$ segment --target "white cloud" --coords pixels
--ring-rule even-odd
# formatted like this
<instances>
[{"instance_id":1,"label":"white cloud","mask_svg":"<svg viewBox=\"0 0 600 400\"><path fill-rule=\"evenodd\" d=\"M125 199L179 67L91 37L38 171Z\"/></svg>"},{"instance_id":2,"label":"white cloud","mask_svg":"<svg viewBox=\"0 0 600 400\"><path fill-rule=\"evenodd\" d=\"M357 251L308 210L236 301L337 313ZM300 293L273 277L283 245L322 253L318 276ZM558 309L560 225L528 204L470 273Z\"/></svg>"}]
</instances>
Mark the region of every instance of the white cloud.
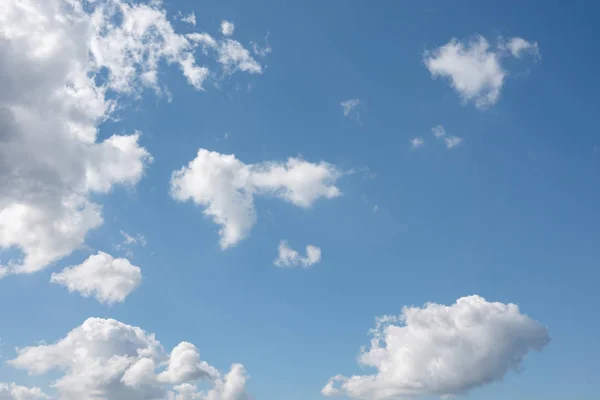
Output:
<instances>
[{"instance_id":1,"label":"white cloud","mask_svg":"<svg viewBox=\"0 0 600 400\"><path fill-rule=\"evenodd\" d=\"M439 139L440 138L444 137L446 134L444 127L441 125L439 125L432 128L432 132L434 136L435 137Z\"/></svg>"},{"instance_id":2,"label":"white cloud","mask_svg":"<svg viewBox=\"0 0 600 400\"><path fill-rule=\"evenodd\" d=\"M245 164L232 155L227 155L200 148L195 159L178 171L174 171L171 180L171 196L178 201L192 201L204 208L204 214L210 217L220 226L220 245L224 249L236 244L247 236L256 221L254 202L254 195L273 195L300 207L307 208L320 198L333 198L342 194L334 183L343 174L336 167L325 162L311 163L298 158L290 158L285 162L264 162L256 164Z\"/></svg>"},{"instance_id":3,"label":"white cloud","mask_svg":"<svg viewBox=\"0 0 600 400\"><path fill-rule=\"evenodd\" d=\"M128 233L122 230L120 232L121 234L124 238L123 245L138 245L143 247L147 244L146 240L144 236L140 234L138 234L134 236L129 235Z\"/></svg>"},{"instance_id":4,"label":"white cloud","mask_svg":"<svg viewBox=\"0 0 600 400\"><path fill-rule=\"evenodd\" d=\"M415 150L424 146L424 141L423 139L419 137L415 137L410 140L410 146L412 150Z\"/></svg>"},{"instance_id":5,"label":"white cloud","mask_svg":"<svg viewBox=\"0 0 600 400\"><path fill-rule=\"evenodd\" d=\"M163 63L178 66L191 85L200 90L209 75L209 69L197 63L197 43L175 32L159 0L140 4L122 0L101 0L90 2L59 0L5 0L2 4L0 42L0 88L0 216L0 250L14 249L22 253L18 258L0 259L0 276L37 271L71 253L82 245L88 232L103 224L101 205L91 199L94 193L109 193L116 185L135 186L152 160L148 151L139 144L140 134L115 135L103 140L98 139L98 127L123 106L125 99L139 96L146 87L162 92L158 68ZM230 73L238 70L257 73L261 66L249 56L249 52L233 42L224 42L222 53L215 56Z\"/></svg>"},{"instance_id":6,"label":"white cloud","mask_svg":"<svg viewBox=\"0 0 600 400\"><path fill-rule=\"evenodd\" d=\"M235 29L235 25L231 22L224 20L221 23L221 33L225 36L229 36L233 35Z\"/></svg>"},{"instance_id":7,"label":"white cloud","mask_svg":"<svg viewBox=\"0 0 600 400\"><path fill-rule=\"evenodd\" d=\"M140 285L142 277L140 268L131 264L127 259L121 258L113 258L110 254L99 252L95 255L92 255L81 264L76 266L67 267L59 273L52 273L50 282L64 286L71 292L77 291L84 297L94 296L101 303L111 304L115 302L123 302L128 295Z\"/></svg>"},{"instance_id":8,"label":"white cloud","mask_svg":"<svg viewBox=\"0 0 600 400\"><path fill-rule=\"evenodd\" d=\"M196 24L196 17L194 12L190 13L181 17L181 21L195 26Z\"/></svg>"},{"instance_id":9,"label":"white cloud","mask_svg":"<svg viewBox=\"0 0 600 400\"><path fill-rule=\"evenodd\" d=\"M194 381L205 378L209 378L213 380L220 378L217 370L204 361L201 361L199 353L197 349L193 344L186 342L182 342L173 349L171 353L169 362L166 369L158 375L158 380L162 382L175 384L188 381Z\"/></svg>"},{"instance_id":10,"label":"white cloud","mask_svg":"<svg viewBox=\"0 0 600 400\"><path fill-rule=\"evenodd\" d=\"M264 57L268 55L268 54L272 52L272 49L269 43L269 38L270 34L268 31L265 37L265 45L263 46L259 45L255 42L251 41L250 43L252 47L254 54L255 54L260 57Z\"/></svg>"},{"instance_id":11,"label":"white cloud","mask_svg":"<svg viewBox=\"0 0 600 400\"><path fill-rule=\"evenodd\" d=\"M287 267L294 267L301 266L305 268L309 267L321 261L321 248L311 245L306 246L306 256L302 257L298 252L289 247L287 241L283 240L279 242L278 251L278 256L274 261L274 265L284 268Z\"/></svg>"},{"instance_id":12,"label":"white cloud","mask_svg":"<svg viewBox=\"0 0 600 400\"><path fill-rule=\"evenodd\" d=\"M41 389L36 387L30 388L18 385L14 383L0 383L0 400L35 400L50 399L50 397L41 391Z\"/></svg>"},{"instance_id":13,"label":"white cloud","mask_svg":"<svg viewBox=\"0 0 600 400\"><path fill-rule=\"evenodd\" d=\"M342 106L343 114L346 117L353 119L358 120L360 115L359 114L356 110L360 103L360 99L356 98L354 99L350 99L342 101L340 104Z\"/></svg>"},{"instance_id":14,"label":"white cloud","mask_svg":"<svg viewBox=\"0 0 600 400\"><path fill-rule=\"evenodd\" d=\"M131 326L112 319L90 318L54 344L45 344L17 349L17 357L9 362L11 366L26 370L31 374L59 376L51 385L56 389L61 400L92 400L102 398L114 400L185 399L220 400L247 400L245 389L247 376L242 365L234 364L225 378L213 367L201 360L197 348L189 343L181 343L168 355L156 337L138 327ZM206 392L195 392L195 383L199 380L211 383L213 388Z\"/></svg>"},{"instance_id":15,"label":"white cloud","mask_svg":"<svg viewBox=\"0 0 600 400\"><path fill-rule=\"evenodd\" d=\"M205 33L193 33L186 36L192 42L202 45L205 53L208 54L209 49L214 51L217 55L217 60L221 65L225 74L231 74L237 71L247 72L251 74L262 74L262 66L251 55L249 51L238 41L228 38L221 40L217 40Z\"/></svg>"},{"instance_id":16,"label":"white cloud","mask_svg":"<svg viewBox=\"0 0 600 400\"><path fill-rule=\"evenodd\" d=\"M321 393L326 396L345 395L352 398L380 400L389 399L408 399L423 396L444 396L464 395L472 389L500 380L511 370L519 371L523 360L530 350L540 350L551 341L545 326L521 313L517 305L489 302L478 296L461 297L451 306L429 303L422 307L404 307L401 316L386 316L377 319L376 327L371 332L373 337L368 349L363 347L358 359L361 365L374 368L376 372L372 375L356 375L349 378L339 375L331 378Z\"/></svg>"},{"instance_id":17,"label":"white cloud","mask_svg":"<svg viewBox=\"0 0 600 400\"><path fill-rule=\"evenodd\" d=\"M540 57L539 47L537 42L532 43L526 40L519 37L514 37L510 39L509 38L508 42L499 44L499 47L507 49L514 57L521 58L524 54L529 53L538 58Z\"/></svg>"},{"instance_id":18,"label":"white cloud","mask_svg":"<svg viewBox=\"0 0 600 400\"><path fill-rule=\"evenodd\" d=\"M433 78L441 77L450 79L451 85L459 94L465 102L473 101L478 108L484 109L495 104L498 100L507 73L501 64L501 58L509 53L520 58L521 54L526 51L531 51L539 56L539 51L537 43L532 44L520 38L511 38L506 45L501 40L496 50L491 49L487 40L483 36L478 36L468 42L464 42L454 39L442 46L432 51L426 51L424 55L424 61ZM509 52L503 50L509 48Z\"/></svg>"},{"instance_id":19,"label":"white cloud","mask_svg":"<svg viewBox=\"0 0 600 400\"><path fill-rule=\"evenodd\" d=\"M454 136L450 136L443 139L448 149L451 149L459 145L463 140L462 138Z\"/></svg>"},{"instance_id":20,"label":"white cloud","mask_svg":"<svg viewBox=\"0 0 600 400\"><path fill-rule=\"evenodd\" d=\"M139 233L135 235L130 235L121 229L120 233L123 237L123 242L116 245L116 249L124 252L126 256L131 258L134 257L133 247L137 246L144 247L146 246L147 242L144 236Z\"/></svg>"},{"instance_id":21,"label":"white cloud","mask_svg":"<svg viewBox=\"0 0 600 400\"><path fill-rule=\"evenodd\" d=\"M432 132L435 138L443 140L447 148L450 149L454 148L460 144L464 140L462 138L455 136L447 136L445 129L441 124L432 128Z\"/></svg>"},{"instance_id":22,"label":"white cloud","mask_svg":"<svg viewBox=\"0 0 600 400\"><path fill-rule=\"evenodd\" d=\"M194 399L205 400L250 400L250 398L245 392L245 387L248 377L245 368L240 364L233 364L230 371L223 379L217 379L213 388L206 393L198 391L197 387L193 384L185 383L174 387L175 392L169 392L168 400L190 400Z\"/></svg>"}]
</instances>

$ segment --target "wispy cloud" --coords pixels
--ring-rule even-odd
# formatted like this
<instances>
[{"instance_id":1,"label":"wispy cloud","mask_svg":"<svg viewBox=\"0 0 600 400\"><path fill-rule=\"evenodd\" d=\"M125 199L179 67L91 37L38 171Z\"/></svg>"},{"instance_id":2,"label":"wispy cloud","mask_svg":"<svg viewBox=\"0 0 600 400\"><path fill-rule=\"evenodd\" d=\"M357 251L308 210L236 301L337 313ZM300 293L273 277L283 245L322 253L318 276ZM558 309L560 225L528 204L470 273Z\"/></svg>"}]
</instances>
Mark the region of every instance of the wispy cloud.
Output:
<instances>
[{"instance_id":1,"label":"wispy cloud","mask_svg":"<svg viewBox=\"0 0 600 400\"><path fill-rule=\"evenodd\" d=\"M360 99L356 98L342 101L340 104L342 108L344 116L351 119L358 120L360 116L360 115L357 110L357 108L360 104Z\"/></svg>"}]
</instances>

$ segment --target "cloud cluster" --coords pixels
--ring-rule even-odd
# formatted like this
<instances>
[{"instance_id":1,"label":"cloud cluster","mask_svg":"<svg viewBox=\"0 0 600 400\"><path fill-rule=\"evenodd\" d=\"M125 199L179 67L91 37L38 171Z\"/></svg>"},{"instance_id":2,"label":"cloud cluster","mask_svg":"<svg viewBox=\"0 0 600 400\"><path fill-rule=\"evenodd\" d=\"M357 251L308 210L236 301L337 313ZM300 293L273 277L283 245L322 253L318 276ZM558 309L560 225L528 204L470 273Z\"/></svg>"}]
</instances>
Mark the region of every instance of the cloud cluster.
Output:
<instances>
[{"instance_id":1,"label":"cloud cluster","mask_svg":"<svg viewBox=\"0 0 600 400\"><path fill-rule=\"evenodd\" d=\"M539 57L539 49L537 43L531 43L519 37L512 38L506 43L500 39L496 49L491 49L488 41L482 36L478 36L468 42L464 42L454 39L442 46L432 51L425 51L424 56L424 63L433 77L443 77L449 79L453 88L457 91L465 102L473 101L478 108L484 109L495 104L498 100L507 73L501 64L502 57L510 55L520 58L522 54L529 52Z\"/></svg>"},{"instance_id":2,"label":"cloud cluster","mask_svg":"<svg viewBox=\"0 0 600 400\"><path fill-rule=\"evenodd\" d=\"M2 3L0 46L0 139L0 249L16 249L22 256L0 259L0 276L37 271L69 254L82 245L88 232L102 224L101 205L90 199L95 194L107 193L117 185L135 186L153 157L139 144L140 134L114 135L102 140L98 136L98 127L112 115L125 97L138 96L146 87L161 92L158 69L161 62L178 66L190 84L199 90L209 75L208 68L197 64L197 43L175 32L160 1L137 4L122 0L75 1L67 0L7 0ZM237 70L260 74L261 67L238 42L229 38L219 46L218 60L229 73Z\"/></svg>"},{"instance_id":3,"label":"cloud cluster","mask_svg":"<svg viewBox=\"0 0 600 400\"><path fill-rule=\"evenodd\" d=\"M212 218L215 223L221 226L220 232L220 246L225 249L236 244L247 236L256 221L254 202L254 195L272 195L300 207L307 208L320 198L332 199L342 194L334 183L343 173L335 167L325 162L313 163L297 158L290 158L285 162L264 162L256 164L245 164L232 155L228 155L200 148L196 157L188 165L173 173L171 180L171 196L178 201L192 201L204 208L204 214Z\"/></svg>"},{"instance_id":4,"label":"cloud cluster","mask_svg":"<svg viewBox=\"0 0 600 400\"><path fill-rule=\"evenodd\" d=\"M286 241L282 240L279 244L278 249L278 256L274 261L274 265L283 268L295 267L300 266L307 268L321 261L321 248L311 245L306 245L306 256L302 257L299 253L290 247Z\"/></svg>"},{"instance_id":5,"label":"cloud cluster","mask_svg":"<svg viewBox=\"0 0 600 400\"><path fill-rule=\"evenodd\" d=\"M405 307L400 316L386 316L378 318L369 349L362 348L359 358L360 365L373 368L377 371L371 375L356 375L349 378L341 375L333 377L321 391L325 396L345 395L352 398L380 400L389 399L407 399L422 396L449 396L466 394L469 390L502 379L509 370L519 370L525 357L530 350L541 350L550 340L547 329L538 322L521 313L517 305L489 302L477 295L458 299L452 306L429 303L422 307Z\"/></svg>"},{"instance_id":6,"label":"cloud cluster","mask_svg":"<svg viewBox=\"0 0 600 400\"><path fill-rule=\"evenodd\" d=\"M52 385L61 400L90 400L102 398L114 400L188 399L211 400L247 400L245 385L248 377L243 365L233 364L230 371L224 376L216 369L201 359L198 349L191 343L181 342L168 354L154 335L147 332L138 327L131 326L112 319L90 318L54 344L45 344L17 349L17 356L8 363L33 375L60 374ZM30 397L13 397L18 400L45 398L38 389L13 389L18 387L0 385L0 396L6 390L21 390L25 393L29 393ZM213 385L209 391L198 391L195 386L197 382L205 382Z\"/></svg>"},{"instance_id":7,"label":"cloud cluster","mask_svg":"<svg viewBox=\"0 0 600 400\"><path fill-rule=\"evenodd\" d=\"M117 302L123 302L128 295L140 285L142 276L140 268L131 264L127 259L121 258L114 258L109 254L102 252L98 252L98 254L91 256L79 265L65 268L59 273L52 273L50 282L64 286L71 292L79 292L82 296L87 297L93 296L101 303L111 304Z\"/></svg>"},{"instance_id":8,"label":"cloud cluster","mask_svg":"<svg viewBox=\"0 0 600 400\"><path fill-rule=\"evenodd\" d=\"M0 383L0 400L36 400L51 399L48 395L41 391L41 389L36 387L30 388L18 385L14 383Z\"/></svg>"},{"instance_id":9,"label":"cloud cluster","mask_svg":"<svg viewBox=\"0 0 600 400\"><path fill-rule=\"evenodd\" d=\"M445 129L442 125L438 125L432 128L432 132L435 138L443 141L448 149L452 149L458 146L463 140L462 138L455 136L450 136L446 133Z\"/></svg>"}]
</instances>

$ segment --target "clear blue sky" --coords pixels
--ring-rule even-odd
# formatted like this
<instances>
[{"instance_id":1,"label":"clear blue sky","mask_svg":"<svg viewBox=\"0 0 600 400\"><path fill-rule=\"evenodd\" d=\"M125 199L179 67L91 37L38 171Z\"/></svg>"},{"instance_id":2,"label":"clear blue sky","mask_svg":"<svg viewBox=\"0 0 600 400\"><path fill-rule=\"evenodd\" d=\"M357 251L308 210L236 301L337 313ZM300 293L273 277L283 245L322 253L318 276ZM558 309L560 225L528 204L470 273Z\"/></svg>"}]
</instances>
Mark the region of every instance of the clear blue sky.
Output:
<instances>
[{"instance_id":1,"label":"clear blue sky","mask_svg":"<svg viewBox=\"0 0 600 400\"><path fill-rule=\"evenodd\" d=\"M600 208L600 134L597 121L599 77L595 22L600 8L593 1L446 2L350 1L202 1L170 0L164 4L170 15L195 11L197 28L173 20L176 30L217 32L222 19L235 22L235 40L263 44L266 33L273 52L261 59L263 74L235 74L199 92L192 87L175 67L163 67L160 76L172 95L172 102L149 91L119 112L120 120L103 123L99 137L141 130L140 143L155 157L134 190L117 187L108 193L91 196L103 206L104 224L86 235L85 246L40 272L0 279L0 333L3 359L15 358L14 347L56 341L91 316L116 319L152 332L168 350L184 339L197 345L204 360L224 371L233 362L243 363L251 377L247 390L258 400L316 400L328 379L337 374L364 374L355 359L378 315L399 314L404 305L453 304L459 297L477 294L491 301L518 304L522 312L546 325L553 341L540 352L527 355L522 374L509 373L503 380L469 392L466 399L591 400L600 392L595 363L600 356L598 341ZM199 147L231 155L247 164L298 156L315 163L324 160L345 171L355 170L335 181L343 196L318 200L307 210L267 196L255 198L257 221L248 237L225 251L219 247L218 227L195 204L174 202L168 191L171 174L194 158ZM496 103L483 110L463 100L445 77L434 79L423 62L423 52L443 46L453 38L467 40L478 33L494 44L497 37L520 37L539 44L540 60L506 58L507 75ZM48 283L51 273L81 262L96 249L116 254L121 230L144 235L148 245L135 248L131 262L142 268L143 282L124 302L109 306ZM282 238L299 251L311 243L322 248L322 261L310 268L281 269L272 265ZM0 369L1 380L44 386L57 375L37 377L4 365ZM436 125L463 139L458 147L448 150L430 131ZM343 116L341 101L359 98L358 120ZM426 145L411 151L409 140L421 136Z\"/></svg>"}]
</instances>

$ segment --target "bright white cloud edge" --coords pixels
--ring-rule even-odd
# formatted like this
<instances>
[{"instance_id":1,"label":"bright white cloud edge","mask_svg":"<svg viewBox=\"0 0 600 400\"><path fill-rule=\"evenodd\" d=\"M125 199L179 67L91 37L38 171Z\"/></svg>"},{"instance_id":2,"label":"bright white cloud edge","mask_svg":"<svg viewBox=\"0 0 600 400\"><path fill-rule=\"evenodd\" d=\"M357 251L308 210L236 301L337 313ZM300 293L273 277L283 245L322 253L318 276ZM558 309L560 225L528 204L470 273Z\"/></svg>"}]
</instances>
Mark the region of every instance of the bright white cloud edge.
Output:
<instances>
[{"instance_id":1,"label":"bright white cloud edge","mask_svg":"<svg viewBox=\"0 0 600 400\"><path fill-rule=\"evenodd\" d=\"M104 140L98 140L98 127L124 105L124 99L139 97L147 87L159 93L167 92L159 77L159 66L162 62L178 66L189 83L200 91L212 72L198 63L201 57L213 56L227 75L239 71L262 73L262 67L239 42L230 38L218 40L205 33L177 34L168 20L162 2L132 3L122 0L102 0L86 3L85 9L80 2L59 0L5 0L1 17L0 50L4 56L0 68L0 160L0 249L16 250L20 255L0 259L0 277L12 274L35 272L68 255L83 245L87 233L103 224L102 207L91 196L110 192L117 184L132 187L139 182L152 158L148 151L139 144L140 134L114 135ZM196 34L212 44L210 55L203 44L193 39Z\"/></svg>"},{"instance_id":2,"label":"bright white cloud edge","mask_svg":"<svg viewBox=\"0 0 600 400\"><path fill-rule=\"evenodd\" d=\"M476 388L502 379L511 370L519 371L522 367L522 362L531 349L539 351L551 341L546 327L522 313L517 305L488 301L477 295L459 298L455 304L448 306L429 302L423 307L404 307L401 315L376 318L376 328L371 330L372 339L369 346L362 348L358 360L362 366L376 369L373 375L356 375L349 377L339 375L332 377L322 391L325 396L345 395L351 398L376 400L409 399L425 396L448 396L463 395Z\"/></svg>"},{"instance_id":3,"label":"bright white cloud edge","mask_svg":"<svg viewBox=\"0 0 600 400\"><path fill-rule=\"evenodd\" d=\"M233 364L229 372L223 375L215 368L202 359L196 346L188 342L181 342L168 354L155 336L138 327L128 325L113 319L89 318L81 325L53 344L44 344L17 349L17 356L7 363L13 367L25 370L33 375L46 375L55 381L51 385L61 400L91 400L101 398L116 400L147 400L151 399L188 400L248 400L245 387L248 376L242 364ZM16 400L48 398L37 394L38 389L22 388L23 393L30 393L39 397L12 397ZM209 390L201 391L196 388L198 381L212 385ZM14 386L8 385L8 390L15 391ZM5 387L0 383L0 395Z\"/></svg>"}]
</instances>

